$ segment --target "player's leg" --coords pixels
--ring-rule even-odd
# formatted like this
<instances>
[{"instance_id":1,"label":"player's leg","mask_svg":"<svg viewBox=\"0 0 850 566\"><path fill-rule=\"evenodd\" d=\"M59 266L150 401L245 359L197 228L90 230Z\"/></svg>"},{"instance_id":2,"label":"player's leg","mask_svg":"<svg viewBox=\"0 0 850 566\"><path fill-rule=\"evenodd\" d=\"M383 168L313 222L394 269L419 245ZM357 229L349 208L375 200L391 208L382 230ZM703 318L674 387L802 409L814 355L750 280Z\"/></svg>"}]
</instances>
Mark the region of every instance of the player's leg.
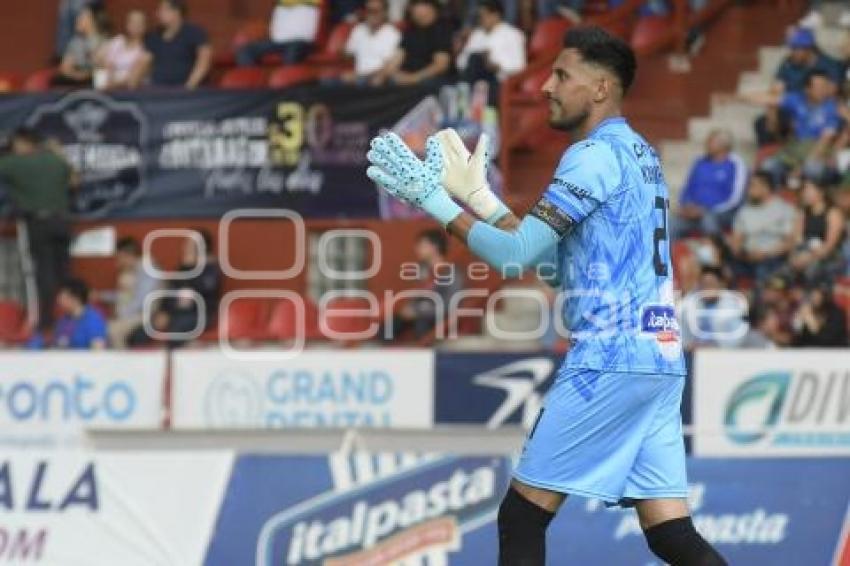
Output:
<instances>
[{"instance_id":1,"label":"player's leg","mask_svg":"<svg viewBox=\"0 0 850 566\"><path fill-rule=\"evenodd\" d=\"M686 497L688 492L686 461L682 431L680 409L684 379L676 376L663 377L663 386L658 392L655 415L636 459L625 490L625 497L635 501L639 519L650 549L654 554L672 566L721 566L727 563L696 530L691 520Z\"/></svg>"},{"instance_id":2,"label":"player's leg","mask_svg":"<svg viewBox=\"0 0 850 566\"><path fill-rule=\"evenodd\" d=\"M546 532L549 524L566 497L560 493L527 485L514 479L500 506L497 521L499 540L499 566L545 566Z\"/></svg>"},{"instance_id":3,"label":"player's leg","mask_svg":"<svg viewBox=\"0 0 850 566\"><path fill-rule=\"evenodd\" d=\"M542 410L529 436L514 474L515 479L500 509L499 523L500 541L500 566L543 566L545 562L545 534L547 526L569 493L598 498L613 503L621 498L626 480L647 429L653 417L652 402L659 383L632 379L632 375L611 373L582 369L570 369L561 373L548 393Z\"/></svg>"},{"instance_id":4,"label":"player's leg","mask_svg":"<svg viewBox=\"0 0 850 566\"><path fill-rule=\"evenodd\" d=\"M636 505L640 523L643 530L649 547L655 555L672 566L726 566L726 562L718 552L695 529L690 517L686 499L651 499L638 501Z\"/></svg>"}]
</instances>

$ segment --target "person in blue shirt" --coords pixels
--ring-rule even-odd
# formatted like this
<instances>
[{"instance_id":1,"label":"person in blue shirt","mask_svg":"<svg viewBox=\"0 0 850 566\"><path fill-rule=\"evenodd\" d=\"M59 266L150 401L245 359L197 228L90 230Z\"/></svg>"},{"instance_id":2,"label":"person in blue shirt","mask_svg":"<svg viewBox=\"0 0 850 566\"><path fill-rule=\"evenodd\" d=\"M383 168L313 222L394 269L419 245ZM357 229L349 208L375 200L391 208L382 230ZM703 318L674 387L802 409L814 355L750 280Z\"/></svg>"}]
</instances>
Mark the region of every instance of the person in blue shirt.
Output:
<instances>
[{"instance_id":1,"label":"person in blue shirt","mask_svg":"<svg viewBox=\"0 0 850 566\"><path fill-rule=\"evenodd\" d=\"M760 167L772 174L776 183L783 186L789 173L798 178L802 176L815 179L822 179L826 172L836 138L843 123L839 109L838 86L828 73L818 70L812 70L807 76L804 92L789 92L782 94L775 92L751 93L738 96L737 100L781 109L790 117L792 136L779 152L767 159Z\"/></svg>"},{"instance_id":2,"label":"person in blue shirt","mask_svg":"<svg viewBox=\"0 0 850 566\"><path fill-rule=\"evenodd\" d=\"M726 130L717 130L711 132L706 141L706 153L696 160L692 166L685 186L682 191L676 216L671 224L674 238L696 233L700 235L714 236L731 227L734 212L741 203L745 194L747 168L742 158L732 151L733 147L732 134Z\"/></svg>"},{"instance_id":3,"label":"person in blue shirt","mask_svg":"<svg viewBox=\"0 0 850 566\"><path fill-rule=\"evenodd\" d=\"M107 326L106 321L102 314L88 303L89 290L84 281L77 279L69 279L60 288L57 294L56 303L59 310L62 314L56 323L51 337L46 337L40 333L35 335L29 344L30 348L37 349L49 347L80 350L91 349L104 349L107 345Z\"/></svg>"},{"instance_id":4,"label":"person in blue shirt","mask_svg":"<svg viewBox=\"0 0 850 566\"><path fill-rule=\"evenodd\" d=\"M558 302L571 347L530 433L498 515L499 566L544 566L547 526L569 495L597 498L611 504L635 505L650 549L660 560L675 566L719 566L727 563L695 529L690 517L680 409L685 370L673 292L667 214L670 199L657 152L626 121L621 112L622 99L635 78L635 54L626 43L598 27L576 27L567 32L562 49L542 90L549 102L551 127L571 133L574 142L565 152L540 200L520 222L491 192L485 182L486 139L469 155L456 135L443 131L429 139L424 164L392 132L374 139L367 156L372 165L366 172L385 191L429 213L480 257L506 275L518 275L528 268L555 267L550 282L561 287ZM467 205L476 215L465 212L447 191Z\"/></svg>"},{"instance_id":5,"label":"person in blue shirt","mask_svg":"<svg viewBox=\"0 0 850 566\"><path fill-rule=\"evenodd\" d=\"M796 92L801 93L805 90L807 77L811 71L819 71L827 74L837 85L844 81L844 65L826 55L817 47L814 33L809 28L799 27L790 34L786 44L789 49L789 53L782 62L775 73L775 82L771 90L775 93L780 94ZM784 110L775 107L767 110L766 114L757 119L755 125L756 136L759 146L782 142L787 137L788 123L790 118Z\"/></svg>"}]
</instances>

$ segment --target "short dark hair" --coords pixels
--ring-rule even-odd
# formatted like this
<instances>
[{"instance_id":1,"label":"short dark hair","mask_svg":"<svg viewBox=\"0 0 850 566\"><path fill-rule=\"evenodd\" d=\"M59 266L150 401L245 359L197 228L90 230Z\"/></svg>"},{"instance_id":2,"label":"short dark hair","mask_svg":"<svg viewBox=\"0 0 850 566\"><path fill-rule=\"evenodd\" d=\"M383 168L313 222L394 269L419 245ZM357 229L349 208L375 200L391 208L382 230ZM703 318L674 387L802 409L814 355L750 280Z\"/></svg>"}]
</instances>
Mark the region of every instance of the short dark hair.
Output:
<instances>
[{"instance_id":1,"label":"short dark hair","mask_svg":"<svg viewBox=\"0 0 850 566\"><path fill-rule=\"evenodd\" d=\"M717 277L721 282L725 282L725 276L722 269L718 266L714 265L704 265L701 270L700 276L713 275Z\"/></svg>"},{"instance_id":2,"label":"short dark hair","mask_svg":"<svg viewBox=\"0 0 850 566\"><path fill-rule=\"evenodd\" d=\"M633 83L637 67L637 61L633 50L626 42L598 26L579 26L566 31L562 47L576 49L581 55L583 60L589 63L603 67L616 75L625 94Z\"/></svg>"},{"instance_id":3,"label":"short dark hair","mask_svg":"<svg viewBox=\"0 0 850 566\"><path fill-rule=\"evenodd\" d=\"M823 78L832 82L835 82L835 78L826 71L822 69L815 68L807 72L805 76L805 85L807 88L811 86L815 78Z\"/></svg>"},{"instance_id":4,"label":"short dark hair","mask_svg":"<svg viewBox=\"0 0 850 566\"><path fill-rule=\"evenodd\" d=\"M776 183L773 175L769 172L765 170L757 170L752 173L751 178L754 179L758 179L765 183L769 188L771 192L775 191L776 187Z\"/></svg>"},{"instance_id":5,"label":"short dark hair","mask_svg":"<svg viewBox=\"0 0 850 566\"><path fill-rule=\"evenodd\" d=\"M83 280L76 278L71 278L64 281L59 290L66 292L77 299L83 304L88 303L89 289L87 285Z\"/></svg>"},{"instance_id":6,"label":"short dark hair","mask_svg":"<svg viewBox=\"0 0 850 566\"><path fill-rule=\"evenodd\" d=\"M185 17L187 15L188 9L187 5L185 0L160 0L161 4L162 3L168 4L171 8L180 12L181 16Z\"/></svg>"},{"instance_id":7,"label":"short dark hair","mask_svg":"<svg viewBox=\"0 0 850 566\"><path fill-rule=\"evenodd\" d=\"M504 16L504 8L501 1L497 0L479 0L478 4L478 8L482 8L494 13L498 13L500 16Z\"/></svg>"},{"instance_id":8,"label":"short dark hair","mask_svg":"<svg viewBox=\"0 0 850 566\"><path fill-rule=\"evenodd\" d=\"M448 240L445 234L442 230L434 229L428 229L430 230L425 230L419 233L417 237L417 241L421 240L425 240L435 246L440 254L441 255L445 256L448 250Z\"/></svg>"},{"instance_id":9,"label":"short dark hair","mask_svg":"<svg viewBox=\"0 0 850 566\"><path fill-rule=\"evenodd\" d=\"M43 138L32 128L25 126L21 126L13 131L12 139L19 139L32 144L40 144Z\"/></svg>"},{"instance_id":10,"label":"short dark hair","mask_svg":"<svg viewBox=\"0 0 850 566\"><path fill-rule=\"evenodd\" d=\"M124 237L119 239L116 246L117 251L129 253L135 256L141 256L141 247L137 240L131 237Z\"/></svg>"}]
</instances>

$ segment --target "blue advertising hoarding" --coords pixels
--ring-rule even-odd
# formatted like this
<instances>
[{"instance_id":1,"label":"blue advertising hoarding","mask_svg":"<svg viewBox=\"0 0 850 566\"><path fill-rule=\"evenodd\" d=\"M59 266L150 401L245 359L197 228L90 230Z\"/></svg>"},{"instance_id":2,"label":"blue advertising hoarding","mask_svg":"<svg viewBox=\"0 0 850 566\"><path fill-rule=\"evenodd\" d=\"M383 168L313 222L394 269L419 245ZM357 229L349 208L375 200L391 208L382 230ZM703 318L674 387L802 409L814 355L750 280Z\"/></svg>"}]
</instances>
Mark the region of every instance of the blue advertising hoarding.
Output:
<instances>
[{"instance_id":1,"label":"blue advertising hoarding","mask_svg":"<svg viewBox=\"0 0 850 566\"><path fill-rule=\"evenodd\" d=\"M416 456L412 454L358 454L316 457L242 456L235 464L204 566L246 565L269 566L298 565L352 566L388 564L410 559L459 566L495 565L497 557L495 515L510 474L511 460L501 457ZM730 564L770 564L774 566L837 565L850 494L850 460L690 460L691 503L696 528L724 554ZM548 540L550 564L613 564L624 566L659 564L646 547L634 510L608 509L598 502L577 497L569 502L550 527Z\"/></svg>"}]
</instances>

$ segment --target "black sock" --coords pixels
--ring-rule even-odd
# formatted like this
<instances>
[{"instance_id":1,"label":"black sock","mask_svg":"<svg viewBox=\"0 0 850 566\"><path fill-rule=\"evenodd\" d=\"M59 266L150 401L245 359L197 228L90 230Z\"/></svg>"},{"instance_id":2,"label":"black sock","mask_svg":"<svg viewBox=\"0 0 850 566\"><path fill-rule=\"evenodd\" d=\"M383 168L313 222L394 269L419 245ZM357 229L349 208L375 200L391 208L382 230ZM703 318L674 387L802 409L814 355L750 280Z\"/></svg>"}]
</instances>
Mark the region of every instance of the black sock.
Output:
<instances>
[{"instance_id":1,"label":"black sock","mask_svg":"<svg viewBox=\"0 0 850 566\"><path fill-rule=\"evenodd\" d=\"M545 566L546 536L546 530L555 513L549 512L524 498L518 491L511 487L506 494L500 506L498 516L499 548L499 566Z\"/></svg>"},{"instance_id":2,"label":"black sock","mask_svg":"<svg viewBox=\"0 0 850 566\"><path fill-rule=\"evenodd\" d=\"M658 557L672 566L727 566L727 562L722 557L695 529L690 517L683 517L663 522L648 529L644 533L650 549Z\"/></svg>"}]
</instances>

